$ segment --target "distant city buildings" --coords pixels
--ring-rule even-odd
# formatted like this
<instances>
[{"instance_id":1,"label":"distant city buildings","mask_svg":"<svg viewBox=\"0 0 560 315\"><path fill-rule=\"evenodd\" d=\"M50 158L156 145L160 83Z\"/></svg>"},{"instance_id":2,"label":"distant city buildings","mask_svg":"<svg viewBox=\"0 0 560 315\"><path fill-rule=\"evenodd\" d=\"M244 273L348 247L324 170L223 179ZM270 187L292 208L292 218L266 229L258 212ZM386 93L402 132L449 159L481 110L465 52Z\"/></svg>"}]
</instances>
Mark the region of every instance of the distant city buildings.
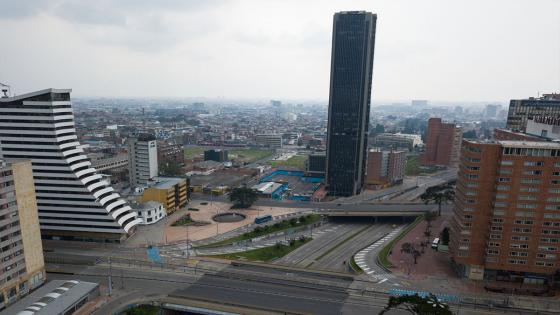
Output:
<instances>
[{"instance_id":1,"label":"distant city buildings","mask_svg":"<svg viewBox=\"0 0 560 315\"><path fill-rule=\"evenodd\" d=\"M182 165L185 163L184 158L184 153L183 146L179 144L167 142L168 141L157 141L157 160L158 164L167 163L176 163Z\"/></svg>"},{"instance_id":2,"label":"distant city buildings","mask_svg":"<svg viewBox=\"0 0 560 315\"><path fill-rule=\"evenodd\" d=\"M526 131L527 120L537 116L560 117L560 94L553 93L551 94L545 94L539 98L533 98L514 100L510 101L506 128L518 131Z\"/></svg>"},{"instance_id":3,"label":"distant city buildings","mask_svg":"<svg viewBox=\"0 0 560 315\"><path fill-rule=\"evenodd\" d=\"M429 166L445 166L456 167L458 163L460 154L462 135L462 129L454 123L442 123L441 118L430 118L428 122L425 151L421 158L422 165Z\"/></svg>"},{"instance_id":4,"label":"distant city buildings","mask_svg":"<svg viewBox=\"0 0 560 315\"><path fill-rule=\"evenodd\" d=\"M329 104L327 146L327 162L326 181L329 193L334 196L350 196L360 193L363 187L366 168L367 139L369 120L373 66L376 23L376 15L368 12L360 11L340 12L334 15Z\"/></svg>"},{"instance_id":5,"label":"distant city buildings","mask_svg":"<svg viewBox=\"0 0 560 315\"><path fill-rule=\"evenodd\" d=\"M426 100L412 100L411 102L411 106L420 108L424 108L428 106L428 101Z\"/></svg>"},{"instance_id":6,"label":"distant city buildings","mask_svg":"<svg viewBox=\"0 0 560 315\"><path fill-rule=\"evenodd\" d=\"M489 104L485 106L485 117L491 119L495 119L501 109L501 105Z\"/></svg>"},{"instance_id":7,"label":"distant city buildings","mask_svg":"<svg viewBox=\"0 0 560 315\"><path fill-rule=\"evenodd\" d=\"M369 150L368 155L366 183L369 186L380 186L395 183L400 183L404 179L406 163L406 159L407 151L385 151L377 148Z\"/></svg>"},{"instance_id":8,"label":"distant city buildings","mask_svg":"<svg viewBox=\"0 0 560 315\"><path fill-rule=\"evenodd\" d=\"M158 155L156 138L153 135L143 134L136 137L132 137L128 139L129 161L129 175L130 185L133 187L138 187L146 185L149 181L158 175Z\"/></svg>"},{"instance_id":9,"label":"distant city buildings","mask_svg":"<svg viewBox=\"0 0 560 315\"><path fill-rule=\"evenodd\" d=\"M127 203L92 166L77 139L72 106L70 95L71 90L49 89L0 99L0 106L2 113L0 121L0 159L10 161L31 158L42 237L54 239L117 242L126 238L141 221Z\"/></svg>"},{"instance_id":10,"label":"distant city buildings","mask_svg":"<svg viewBox=\"0 0 560 315\"><path fill-rule=\"evenodd\" d=\"M256 134L255 139L256 143L261 146L274 149L278 149L282 148L283 141L282 140L282 135L280 134Z\"/></svg>"},{"instance_id":11,"label":"distant city buildings","mask_svg":"<svg viewBox=\"0 0 560 315\"><path fill-rule=\"evenodd\" d=\"M560 144L551 142L511 141L498 141L488 142L464 140L463 144L455 198L455 209L451 227L450 252L457 271L464 277L479 280L504 280L527 283L547 283L557 271L560 260L557 247L560 243Z\"/></svg>"},{"instance_id":12,"label":"distant city buildings","mask_svg":"<svg viewBox=\"0 0 560 315\"><path fill-rule=\"evenodd\" d=\"M412 134L406 134L398 133L394 134L388 133L382 133L375 136L374 141L374 146L389 149L394 149L396 150L401 149L405 149L411 151L420 146L424 144L420 135Z\"/></svg>"},{"instance_id":13,"label":"distant city buildings","mask_svg":"<svg viewBox=\"0 0 560 315\"><path fill-rule=\"evenodd\" d=\"M1 211L0 222L1 239L0 262L0 310L6 306L13 303L20 298L28 294L32 290L43 284L46 278L39 222L35 189L33 178L31 161L19 161L6 165L0 162L0 207Z\"/></svg>"},{"instance_id":14,"label":"distant city buildings","mask_svg":"<svg viewBox=\"0 0 560 315\"><path fill-rule=\"evenodd\" d=\"M229 161L228 154L228 150L216 149L210 149L212 150L208 150L204 151L204 161L213 161L222 163L228 161Z\"/></svg>"}]
</instances>

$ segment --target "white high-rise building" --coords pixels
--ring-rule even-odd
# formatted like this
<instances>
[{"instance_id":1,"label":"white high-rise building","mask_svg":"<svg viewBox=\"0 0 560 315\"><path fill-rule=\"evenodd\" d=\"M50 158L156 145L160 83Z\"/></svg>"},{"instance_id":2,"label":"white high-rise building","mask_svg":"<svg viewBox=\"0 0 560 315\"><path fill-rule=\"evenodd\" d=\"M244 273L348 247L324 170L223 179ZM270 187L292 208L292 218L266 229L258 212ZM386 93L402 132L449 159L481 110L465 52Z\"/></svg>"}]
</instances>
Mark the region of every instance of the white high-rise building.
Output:
<instances>
[{"instance_id":1,"label":"white high-rise building","mask_svg":"<svg viewBox=\"0 0 560 315\"><path fill-rule=\"evenodd\" d=\"M132 233L135 226L142 222L128 204L102 177L92 166L77 140L70 94L71 89L48 89L17 96L0 98L0 160L31 159L42 238L52 238L103 241L120 241Z\"/></svg>"},{"instance_id":2,"label":"white high-rise building","mask_svg":"<svg viewBox=\"0 0 560 315\"><path fill-rule=\"evenodd\" d=\"M155 137L152 135L143 134L137 137L132 137L128 139L129 161L129 177L131 186L136 187L146 186L149 181L158 175L157 144Z\"/></svg>"}]
</instances>

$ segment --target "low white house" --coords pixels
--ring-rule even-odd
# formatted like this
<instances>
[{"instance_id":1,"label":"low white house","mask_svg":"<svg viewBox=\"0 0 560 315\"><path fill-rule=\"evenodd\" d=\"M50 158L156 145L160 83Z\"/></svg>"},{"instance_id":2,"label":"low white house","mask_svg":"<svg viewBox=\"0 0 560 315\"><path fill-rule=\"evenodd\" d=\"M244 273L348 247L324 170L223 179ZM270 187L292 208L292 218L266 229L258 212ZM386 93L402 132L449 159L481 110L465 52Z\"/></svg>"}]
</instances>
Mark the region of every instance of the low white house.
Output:
<instances>
[{"instance_id":1,"label":"low white house","mask_svg":"<svg viewBox=\"0 0 560 315\"><path fill-rule=\"evenodd\" d=\"M156 201L148 201L143 203L138 203L132 204L133 210L138 213L138 218L142 219L142 225L147 225L155 223L163 219L166 215L166 211L163 205Z\"/></svg>"}]
</instances>

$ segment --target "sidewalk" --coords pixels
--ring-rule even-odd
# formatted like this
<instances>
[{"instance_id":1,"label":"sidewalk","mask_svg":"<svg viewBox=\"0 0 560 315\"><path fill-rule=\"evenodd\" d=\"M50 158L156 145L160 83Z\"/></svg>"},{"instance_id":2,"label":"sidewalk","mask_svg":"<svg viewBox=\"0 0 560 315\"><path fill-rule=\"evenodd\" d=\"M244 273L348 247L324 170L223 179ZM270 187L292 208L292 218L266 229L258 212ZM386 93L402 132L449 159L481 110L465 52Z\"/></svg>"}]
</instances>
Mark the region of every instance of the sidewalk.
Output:
<instances>
[{"instance_id":1,"label":"sidewalk","mask_svg":"<svg viewBox=\"0 0 560 315\"><path fill-rule=\"evenodd\" d=\"M436 277L440 279L450 279L457 278L457 276L451 267L447 253L439 252L430 247L432 240L438 236L445 226L449 226L451 215L442 215L432 222L431 227L432 234L428 239L424 234L427 223L426 221L421 222L394 245L389 261L396 267L391 270L398 275L403 276L410 281L415 281L424 280L430 277ZM424 252L421 256L417 258L417 264L415 264L412 255L401 252L402 244L407 243L411 243L419 250L421 250L420 243L426 240L430 240L428 246L424 248Z\"/></svg>"}]
</instances>

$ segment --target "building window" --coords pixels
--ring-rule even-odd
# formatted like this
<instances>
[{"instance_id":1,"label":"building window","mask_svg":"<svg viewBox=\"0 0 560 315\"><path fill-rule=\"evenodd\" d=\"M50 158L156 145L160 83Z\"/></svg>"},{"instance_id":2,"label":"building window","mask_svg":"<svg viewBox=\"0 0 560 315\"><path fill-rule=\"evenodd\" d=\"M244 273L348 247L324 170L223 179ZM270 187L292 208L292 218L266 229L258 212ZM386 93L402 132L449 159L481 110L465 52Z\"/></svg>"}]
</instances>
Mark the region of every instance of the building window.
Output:
<instances>
[{"instance_id":1,"label":"building window","mask_svg":"<svg viewBox=\"0 0 560 315\"><path fill-rule=\"evenodd\" d=\"M500 243L498 242L489 242L489 246L492 247L500 247Z\"/></svg>"},{"instance_id":2,"label":"building window","mask_svg":"<svg viewBox=\"0 0 560 315\"><path fill-rule=\"evenodd\" d=\"M534 222L531 220L515 220L515 224L526 225L532 225Z\"/></svg>"},{"instance_id":3,"label":"building window","mask_svg":"<svg viewBox=\"0 0 560 315\"><path fill-rule=\"evenodd\" d=\"M492 255L499 255L499 250L497 249L487 249L487 254Z\"/></svg>"},{"instance_id":4,"label":"building window","mask_svg":"<svg viewBox=\"0 0 560 315\"><path fill-rule=\"evenodd\" d=\"M493 213L494 216L503 216L505 215L505 211L503 210L494 210Z\"/></svg>"},{"instance_id":5,"label":"building window","mask_svg":"<svg viewBox=\"0 0 560 315\"><path fill-rule=\"evenodd\" d=\"M511 178L503 177L501 177L497 180L500 182L511 182Z\"/></svg>"},{"instance_id":6,"label":"building window","mask_svg":"<svg viewBox=\"0 0 560 315\"><path fill-rule=\"evenodd\" d=\"M512 240L517 241L530 241L530 237L528 236L513 235L511 238Z\"/></svg>"},{"instance_id":7,"label":"building window","mask_svg":"<svg viewBox=\"0 0 560 315\"><path fill-rule=\"evenodd\" d=\"M490 234L490 239L502 239L502 235L500 234Z\"/></svg>"},{"instance_id":8,"label":"building window","mask_svg":"<svg viewBox=\"0 0 560 315\"><path fill-rule=\"evenodd\" d=\"M502 218L494 218L492 222L498 224L502 224L504 221L504 219Z\"/></svg>"},{"instance_id":9,"label":"building window","mask_svg":"<svg viewBox=\"0 0 560 315\"><path fill-rule=\"evenodd\" d=\"M551 197L547 198L547 201L550 202L560 202L560 197Z\"/></svg>"},{"instance_id":10,"label":"building window","mask_svg":"<svg viewBox=\"0 0 560 315\"><path fill-rule=\"evenodd\" d=\"M500 191L508 191L510 190L510 186L500 185L498 187L497 185L497 190Z\"/></svg>"},{"instance_id":11,"label":"building window","mask_svg":"<svg viewBox=\"0 0 560 315\"><path fill-rule=\"evenodd\" d=\"M503 160L499 163L502 165L508 165L510 166L514 164L515 163L511 160Z\"/></svg>"},{"instance_id":12,"label":"building window","mask_svg":"<svg viewBox=\"0 0 560 315\"><path fill-rule=\"evenodd\" d=\"M518 199L521 200L537 200L537 197L533 195L520 195Z\"/></svg>"},{"instance_id":13,"label":"building window","mask_svg":"<svg viewBox=\"0 0 560 315\"><path fill-rule=\"evenodd\" d=\"M522 228L516 227L512 229L512 232L517 233L531 233L532 231L532 229L530 228Z\"/></svg>"},{"instance_id":14,"label":"building window","mask_svg":"<svg viewBox=\"0 0 560 315\"><path fill-rule=\"evenodd\" d=\"M528 178L522 178L521 181L522 184L540 184L541 182L541 180L540 179Z\"/></svg>"},{"instance_id":15,"label":"building window","mask_svg":"<svg viewBox=\"0 0 560 315\"><path fill-rule=\"evenodd\" d=\"M496 199L506 199L510 196L508 194L496 194Z\"/></svg>"},{"instance_id":16,"label":"building window","mask_svg":"<svg viewBox=\"0 0 560 315\"><path fill-rule=\"evenodd\" d=\"M522 209L535 209L537 208L537 204L517 204L517 208Z\"/></svg>"},{"instance_id":17,"label":"building window","mask_svg":"<svg viewBox=\"0 0 560 315\"><path fill-rule=\"evenodd\" d=\"M499 174L512 174L512 170L510 169L499 169Z\"/></svg>"},{"instance_id":18,"label":"building window","mask_svg":"<svg viewBox=\"0 0 560 315\"><path fill-rule=\"evenodd\" d=\"M540 190L539 188L533 187L521 187L520 190L522 192L539 192Z\"/></svg>"}]
</instances>

